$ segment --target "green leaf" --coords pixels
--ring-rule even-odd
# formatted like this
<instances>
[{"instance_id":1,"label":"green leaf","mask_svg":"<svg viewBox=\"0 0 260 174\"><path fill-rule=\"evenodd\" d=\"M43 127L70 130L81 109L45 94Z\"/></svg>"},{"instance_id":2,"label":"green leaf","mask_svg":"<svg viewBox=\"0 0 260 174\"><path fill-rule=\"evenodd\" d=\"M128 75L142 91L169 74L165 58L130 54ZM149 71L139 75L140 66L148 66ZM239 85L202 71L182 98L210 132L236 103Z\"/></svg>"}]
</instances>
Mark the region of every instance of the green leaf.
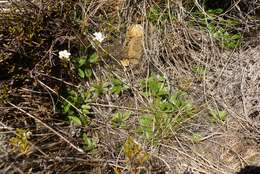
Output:
<instances>
[{"instance_id":1,"label":"green leaf","mask_svg":"<svg viewBox=\"0 0 260 174\"><path fill-rule=\"evenodd\" d=\"M124 121L128 120L132 113L128 111L129 112L125 112L123 115L123 119Z\"/></svg>"},{"instance_id":2,"label":"green leaf","mask_svg":"<svg viewBox=\"0 0 260 174\"><path fill-rule=\"evenodd\" d=\"M148 17L149 21L153 22L151 23L156 23L160 16L161 12L160 8L157 6L153 6L155 7L150 8L150 10L148 14Z\"/></svg>"},{"instance_id":3,"label":"green leaf","mask_svg":"<svg viewBox=\"0 0 260 174\"><path fill-rule=\"evenodd\" d=\"M123 83L121 80L117 79L112 79L112 85L111 92L114 94L119 94L123 92L125 90L129 89L129 86L128 85Z\"/></svg>"},{"instance_id":4,"label":"green leaf","mask_svg":"<svg viewBox=\"0 0 260 174\"><path fill-rule=\"evenodd\" d=\"M241 39L241 35L239 34L235 34L231 36L231 39L236 40L237 40Z\"/></svg>"},{"instance_id":5,"label":"green leaf","mask_svg":"<svg viewBox=\"0 0 260 174\"><path fill-rule=\"evenodd\" d=\"M123 113L118 112L114 114L111 121L112 123L113 128L127 128L126 122L129 118L131 114L131 112L127 112Z\"/></svg>"},{"instance_id":6,"label":"green leaf","mask_svg":"<svg viewBox=\"0 0 260 174\"><path fill-rule=\"evenodd\" d=\"M87 69L87 68L84 70L86 77L90 78L91 77L93 73L91 69Z\"/></svg>"},{"instance_id":7,"label":"green leaf","mask_svg":"<svg viewBox=\"0 0 260 174\"><path fill-rule=\"evenodd\" d=\"M80 57L79 62L78 60L79 66L79 67L83 66L86 62L87 61L87 57Z\"/></svg>"},{"instance_id":8,"label":"green leaf","mask_svg":"<svg viewBox=\"0 0 260 174\"><path fill-rule=\"evenodd\" d=\"M152 139L154 136L153 125L154 121L154 117L150 116L142 116L139 120L139 124L140 126L139 131L143 134L144 134L146 139Z\"/></svg>"},{"instance_id":9,"label":"green leaf","mask_svg":"<svg viewBox=\"0 0 260 174\"><path fill-rule=\"evenodd\" d=\"M83 95L84 101L87 102L88 102L88 101L91 97L91 92L89 91L85 91Z\"/></svg>"},{"instance_id":10,"label":"green leaf","mask_svg":"<svg viewBox=\"0 0 260 174\"><path fill-rule=\"evenodd\" d=\"M207 72L207 69L205 67L201 66L196 66L192 69L193 73L194 73L200 76L205 75L203 74Z\"/></svg>"},{"instance_id":11,"label":"green leaf","mask_svg":"<svg viewBox=\"0 0 260 174\"><path fill-rule=\"evenodd\" d=\"M226 119L227 113L224 111L219 111L218 114L221 121L224 122Z\"/></svg>"},{"instance_id":12,"label":"green leaf","mask_svg":"<svg viewBox=\"0 0 260 174\"><path fill-rule=\"evenodd\" d=\"M85 74L83 70L79 68L78 69L78 73L81 78L84 78L85 76Z\"/></svg>"},{"instance_id":13,"label":"green leaf","mask_svg":"<svg viewBox=\"0 0 260 174\"><path fill-rule=\"evenodd\" d=\"M140 125L143 127L151 127L153 123L153 117L151 116L142 116L139 120Z\"/></svg>"},{"instance_id":14,"label":"green leaf","mask_svg":"<svg viewBox=\"0 0 260 174\"><path fill-rule=\"evenodd\" d=\"M89 117L86 115L81 115L80 117L82 124L83 126L84 124L84 126L89 124L90 122Z\"/></svg>"},{"instance_id":15,"label":"green leaf","mask_svg":"<svg viewBox=\"0 0 260 174\"><path fill-rule=\"evenodd\" d=\"M91 63L94 64L95 62L96 64L98 60L98 56L96 52L94 53L90 56L88 60L90 64Z\"/></svg>"},{"instance_id":16,"label":"green leaf","mask_svg":"<svg viewBox=\"0 0 260 174\"><path fill-rule=\"evenodd\" d=\"M223 13L224 10L221 8L217 8L215 9L210 9L209 8L208 13L215 14L219 14Z\"/></svg>"},{"instance_id":17,"label":"green leaf","mask_svg":"<svg viewBox=\"0 0 260 174\"><path fill-rule=\"evenodd\" d=\"M216 110L210 108L210 113L212 117L214 122L217 122L224 123L226 119L227 113L226 111L222 111Z\"/></svg>"},{"instance_id":18,"label":"green leaf","mask_svg":"<svg viewBox=\"0 0 260 174\"><path fill-rule=\"evenodd\" d=\"M232 49L236 48L237 44L238 43L231 42L230 43L226 43L225 46L226 47L230 49Z\"/></svg>"},{"instance_id":19,"label":"green leaf","mask_svg":"<svg viewBox=\"0 0 260 174\"><path fill-rule=\"evenodd\" d=\"M84 147L85 151L91 151L95 149L96 147L96 143L93 139L88 137L86 133L84 133L83 136Z\"/></svg>"},{"instance_id":20,"label":"green leaf","mask_svg":"<svg viewBox=\"0 0 260 174\"><path fill-rule=\"evenodd\" d=\"M85 104L81 106L81 110L84 115L85 115L89 114L89 110L92 108L87 104Z\"/></svg>"},{"instance_id":21,"label":"green leaf","mask_svg":"<svg viewBox=\"0 0 260 174\"><path fill-rule=\"evenodd\" d=\"M63 107L63 112L66 113L69 111L71 105L70 104L66 102Z\"/></svg>"},{"instance_id":22,"label":"green leaf","mask_svg":"<svg viewBox=\"0 0 260 174\"><path fill-rule=\"evenodd\" d=\"M68 116L69 119L72 124L78 126L82 125L81 121L78 117L74 116Z\"/></svg>"},{"instance_id":23,"label":"green leaf","mask_svg":"<svg viewBox=\"0 0 260 174\"><path fill-rule=\"evenodd\" d=\"M112 79L112 84L116 86L121 85L122 85L122 81L118 79Z\"/></svg>"},{"instance_id":24,"label":"green leaf","mask_svg":"<svg viewBox=\"0 0 260 174\"><path fill-rule=\"evenodd\" d=\"M158 109L160 110L158 111L173 112L174 110L174 105L171 103L167 101L157 100L155 100L155 108Z\"/></svg>"},{"instance_id":25,"label":"green leaf","mask_svg":"<svg viewBox=\"0 0 260 174\"><path fill-rule=\"evenodd\" d=\"M192 141L193 143L197 143L201 142L202 138L203 138L201 134L199 133L193 133L192 137Z\"/></svg>"},{"instance_id":26,"label":"green leaf","mask_svg":"<svg viewBox=\"0 0 260 174\"><path fill-rule=\"evenodd\" d=\"M161 76L158 77L154 75L152 75L147 81L143 81L141 85L142 85L143 89L145 90L144 93L146 93L145 95L157 97L166 97L169 92L165 86L164 82L164 78Z\"/></svg>"},{"instance_id":27,"label":"green leaf","mask_svg":"<svg viewBox=\"0 0 260 174\"><path fill-rule=\"evenodd\" d=\"M120 94L122 91L122 86L113 86L111 90L112 93L116 94Z\"/></svg>"}]
</instances>

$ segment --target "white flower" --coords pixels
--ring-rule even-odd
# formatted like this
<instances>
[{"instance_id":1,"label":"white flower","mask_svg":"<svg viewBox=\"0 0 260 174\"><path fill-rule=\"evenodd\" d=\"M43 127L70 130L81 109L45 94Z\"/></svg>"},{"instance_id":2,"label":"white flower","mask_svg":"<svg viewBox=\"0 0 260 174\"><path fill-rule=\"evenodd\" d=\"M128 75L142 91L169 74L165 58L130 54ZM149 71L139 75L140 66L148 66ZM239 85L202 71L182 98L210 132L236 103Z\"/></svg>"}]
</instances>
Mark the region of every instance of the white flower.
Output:
<instances>
[{"instance_id":1,"label":"white flower","mask_svg":"<svg viewBox=\"0 0 260 174\"><path fill-rule=\"evenodd\" d=\"M105 38L105 36L100 32L96 32L92 35L94 35L94 40L96 40L101 43Z\"/></svg>"},{"instance_id":2,"label":"white flower","mask_svg":"<svg viewBox=\"0 0 260 174\"><path fill-rule=\"evenodd\" d=\"M59 58L63 60L68 61L70 60L70 57L71 53L66 50L62 50L64 51L59 51Z\"/></svg>"},{"instance_id":3,"label":"white flower","mask_svg":"<svg viewBox=\"0 0 260 174\"><path fill-rule=\"evenodd\" d=\"M30 132L29 130L27 133L26 131L26 136L28 139L31 138L32 134L31 130Z\"/></svg>"}]
</instances>

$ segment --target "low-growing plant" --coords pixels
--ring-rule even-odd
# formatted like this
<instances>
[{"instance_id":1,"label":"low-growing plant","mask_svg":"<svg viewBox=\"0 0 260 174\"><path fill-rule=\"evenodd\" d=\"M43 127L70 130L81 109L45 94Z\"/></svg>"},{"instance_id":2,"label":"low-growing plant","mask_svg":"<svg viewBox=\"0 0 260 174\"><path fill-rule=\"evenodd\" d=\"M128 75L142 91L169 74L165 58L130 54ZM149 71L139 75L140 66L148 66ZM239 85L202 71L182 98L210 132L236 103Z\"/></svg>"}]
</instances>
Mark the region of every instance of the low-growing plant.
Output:
<instances>
[{"instance_id":1,"label":"low-growing plant","mask_svg":"<svg viewBox=\"0 0 260 174\"><path fill-rule=\"evenodd\" d=\"M161 17L161 20L164 20L165 18L164 14L162 14L161 9L159 6L155 5L156 6L151 7L148 14L148 20L155 24L160 20Z\"/></svg>"},{"instance_id":2,"label":"low-growing plant","mask_svg":"<svg viewBox=\"0 0 260 174\"><path fill-rule=\"evenodd\" d=\"M148 12L148 20L154 24L161 24L168 21L172 20L176 20L176 15L173 14L171 10L170 12L167 8L161 8L160 6L156 5L155 5L151 7Z\"/></svg>"},{"instance_id":3,"label":"low-growing plant","mask_svg":"<svg viewBox=\"0 0 260 174\"><path fill-rule=\"evenodd\" d=\"M143 167L145 162L149 160L150 159L150 155L142 149L141 145L134 141L135 140L131 137L130 138L129 136L124 145L124 154L130 166L129 165L129 169L130 173L135 174L139 174L140 172L140 167Z\"/></svg>"},{"instance_id":4,"label":"low-growing plant","mask_svg":"<svg viewBox=\"0 0 260 174\"><path fill-rule=\"evenodd\" d=\"M148 80L144 80L141 82L141 86L143 91L143 95L147 97L155 97L164 98L168 96L169 94L167 87L165 85L165 79L163 77L159 76L152 75L152 76L147 79Z\"/></svg>"},{"instance_id":5,"label":"low-growing plant","mask_svg":"<svg viewBox=\"0 0 260 174\"><path fill-rule=\"evenodd\" d=\"M90 96L91 95L87 92L83 92L83 89L80 89L79 92L77 92L71 89L67 89L66 92L66 100L63 100L62 105L61 103L62 113L66 115L69 120L71 124L79 126L80 125L86 125L89 123L89 119L88 115L90 111L91 107L87 103ZM78 110L76 109L77 107L78 109ZM80 114L79 112L80 110Z\"/></svg>"},{"instance_id":6,"label":"low-growing plant","mask_svg":"<svg viewBox=\"0 0 260 174\"><path fill-rule=\"evenodd\" d=\"M220 8L215 8L217 9L209 9L208 8L207 13L215 15L218 15L224 12L224 9Z\"/></svg>"},{"instance_id":7,"label":"low-growing plant","mask_svg":"<svg viewBox=\"0 0 260 174\"><path fill-rule=\"evenodd\" d=\"M201 142L203 137L202 136L200 133L193 133L192 136L192 142L196 144Z\"/></svg>"},{"instance_id":8,"label":"low-growing plant","mask_svg":"<svg viewBox=\"0 0 260 174\"><path fill-rule=\"evenodd\" d=\"M187 119L191 117L195 112L193 105L189 101L185 100L185 93L181 92L177 92L173 94L170 91L165 85L165 79L159 76L151 76L146 83L144 82L141 83L144 91L144 96L152 98L152 103L149 108L152 114L148 114L144 115L139 118L139 126L137 131L147 140L154 145L158 144L160 140L168 137L173 134L175 129L179 126Z\"/></svg>"},{"instance_id":9,"label":"low-growing plant","mask_svg":"<svg viewBox=\"0 0 260 174\"><path fill-rule=\"evenodd\" d=\"M91 108L88 103L92 100L95 100L101 97L106 93L119 94L128 89L129 87L118 79L113 79L111 83L107 82L99 82L92 84L92 85L89 90L84 89L81 87L76 90L78 91L71 89L66 89L64 93L64 96L65 100L62 100L61 106L61 112L65 115L66 115L70 122L72 124L77 126L86 125L89 123L89 118L88 116L90 113ZM115 115L113 118L113 122L115 125L119 123L121 119L125 120L125 114L122 115L118 114L120 115Z\"/></svg>"},{"instance_id":10,"label":"low-growing plant","mask_svg":"<svg viewBox=\"0 0 260 174\"><path fill-rule=\"evenodd\" d=\"M86 152L93 152L97 147L97 145L96 140L95 140L92 138L88 137L86 133L84 133L83 136L83 143L84 143L83 147Z\"/></svg>"},{"instance_id":11,"label":"low-growing plant","mask_svg":"<svg viewBox=\"0 0 260 174\"><path fill-rule=\"evenodd\" d=\"M206 72L207 74L207 70L206 67L200 66L195 66L194 68L193 66L192 72L199 76L203 76Z\"/></svg>"},{"instance_id":12,"label":"low-growing plant","mask_svg":"<svg viewBox=\"0 0 260 174\"><path fill-rule=\"evenodd\" d=\"M129 89L129 86L120 80L115 78L112 79L111 90L112 94L116 94L118 95Z\"/></svg>"},{"instance_id":13,"label":"low-growing plant","mask_svg":"<svg viewBox=\"0 0 260 174\"><path fill-rule=\"evenodd\" d=\"M154 123L155 121L153 116L151 115L144 115L139 118L139 125L138 132L144 136L144 138L148 140L149 141L153 142L156 137L154 133Z\"/></svg>"},{"instance_id":14,"label":"low-growing plant","mask_svg":"<svg viewBox=\"0 0 260 174\"><path fill-rule=\"evenodd\" d=\"M121 113L123 112L118 112L114 114L111 120L112 126L114 128L120 128L125 129L127 128L127 124L126 122L129 118L131 116L131 112L127 112Z\"/></svg>"},{"instance_id":15,"label":"low-growing plant","mask_svg":"<svg viewBox=\"0 0 260 174\"><path fill-rule=\"evenodd\" d=\"M162 101L157 99L151 107L152 109L150 110L154 113L153 114L141 116L139 119L139 125L138 132L143 135L145 139L152 143L154 145L155 145L161 140L168 137L173 134L176 129L194 114L194 108L191 103L184 101L181 99L174 100L174 103L170 101Z\"/></svg>"},{"instance_id":16,"label":"low-growing plant","mask_svg":"<svg viewBox=\"0 0 260 174\"><path fill-rule=\"evenodd\" d=\"M16 151L20 152L22 154L27 154L29 151L31 147L29 143L28 139L30 135L30 132L28 130L17 128L16 131L15 137L12 137L9 141L10 145L12 145Z\"/></svg>"},{"instance_id":17,"label":"low-growing plant","mask_svg":"<svg viewBox=\"0 0 260 174\"><path fill-rule=\"evenodd\" d=\"M212 35L218 42L222 48L226 48L233 49L240 45L241 35L240 33L233 34L229 32L225 29L222 27L217 27L212 24L209 24L208 27L209 31Z\"/></svg>"},{"instance_id":18,"label":"low-growing plant","mask_svg":"<svg viewBox=\"0 0 260 174\"><path fill-rule=\"evenodd\" d=\"M237 19L233 18L225 18L221 16L217 16L222 13L223 13L224 10L220 8L216 8L218 9L209 9L206 14L202 13L201 11L197 11L193 12L194 17L196 18L196 22L198 22L200 26L201 27L209 32L211 36L215 39L220 47L227 49L233 49L241 45L242 35L236 28L236 26L242 25L241 24Z\"/></svg>"},{"instance_id":19,"label":"low-growing plant","mask_svg":"<svg viewBox=\"0 0 260 174\"><path fill-rule=\"evenodd\" d=\"M109 88L109 83L105 82L99 82L97 83L92 85L91 89L90 87L90 91L92 94L92 96L96 98L96 97L100 97L101 96L107 92L108 92Z\"/></svg>"},{"instance_id":20,"label":"low-growing plant","mask_svg":"<svg viewBox=\"0 0 260 174\"><path fill-rule=\"evenodd\" d=\"M76 68L78 75L82 78L90 78L93 74L92 70L92 66L98 62L98 56L97 52L93 52L90 56L82 56L78 58L75 59L74 62L73 62Z\"/></svg>"},{"instance_id":21,"label":"low-growing plant","mask_svg":"<svg viewBox=\"0 0 260 174\"><path fill-rule=\"evenodd\" d=\"M210 112L211 117L212 115L212 121L215 123L219 123L224 124L225 121L227 116L227 112L223 110L215 109L210 108L209 110Z\"/></svg>"}]
</instances>

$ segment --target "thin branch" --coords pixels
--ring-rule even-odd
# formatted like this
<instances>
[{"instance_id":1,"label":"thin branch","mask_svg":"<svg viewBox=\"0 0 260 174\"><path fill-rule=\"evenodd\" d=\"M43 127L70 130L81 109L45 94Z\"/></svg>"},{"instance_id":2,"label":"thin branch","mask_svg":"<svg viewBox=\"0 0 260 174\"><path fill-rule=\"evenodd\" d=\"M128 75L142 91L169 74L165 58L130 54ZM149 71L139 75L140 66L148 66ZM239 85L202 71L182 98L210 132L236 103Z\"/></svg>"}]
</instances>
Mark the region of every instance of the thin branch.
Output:
<instances>
[{"instance_id":1,"label":"thin branch","mask_svg":"<svg viewBox=\"0 0 260 174\"><path fill-rule=\"evenodd\" d=\"M24 113L31 118L32 118L37 121L41 124L47 128L51 131L58 136L67 143L73 148L79 152L81 153L85 153L84 152L81 148L77 147L73 144L66 138L58 132L48 125L36 117L27 112L21 108L17 106L12 103L8 102L8 104L9 104L20 111Z\"/></svg>"}]
</instances>

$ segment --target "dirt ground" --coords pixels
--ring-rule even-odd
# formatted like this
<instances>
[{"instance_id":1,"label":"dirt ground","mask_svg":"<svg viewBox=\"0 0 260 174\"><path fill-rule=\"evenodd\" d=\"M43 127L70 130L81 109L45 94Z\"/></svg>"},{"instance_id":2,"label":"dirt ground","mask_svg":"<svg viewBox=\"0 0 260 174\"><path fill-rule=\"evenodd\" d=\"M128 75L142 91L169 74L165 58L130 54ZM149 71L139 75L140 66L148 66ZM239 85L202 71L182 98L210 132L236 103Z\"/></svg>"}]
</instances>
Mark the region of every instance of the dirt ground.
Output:
<instances>
[{"instance_id":1,"label":"dirt ground","mask_svg":"<svg viewBox=\"0 0 260 174\"><path fill-rule=\"evenodd\" d=\"M48 1L10 1L10 11L0 5L0 78L0 173L93 173L138 174L148 173L163 174L234 174L244 167L250 165L260 166L260 34L259 1L249 0L246 6L244 1L215 2L211 1L130 0L96 1ZM104 33L104 40L98 42L94 36L97 32ZM70 54L67 60L62 59L59 54L65 50ZM177 96L178 92L186 93L183 98ZM132 28L136 28L134 36L129 34Z\"/></svg>"}]
</instances>

